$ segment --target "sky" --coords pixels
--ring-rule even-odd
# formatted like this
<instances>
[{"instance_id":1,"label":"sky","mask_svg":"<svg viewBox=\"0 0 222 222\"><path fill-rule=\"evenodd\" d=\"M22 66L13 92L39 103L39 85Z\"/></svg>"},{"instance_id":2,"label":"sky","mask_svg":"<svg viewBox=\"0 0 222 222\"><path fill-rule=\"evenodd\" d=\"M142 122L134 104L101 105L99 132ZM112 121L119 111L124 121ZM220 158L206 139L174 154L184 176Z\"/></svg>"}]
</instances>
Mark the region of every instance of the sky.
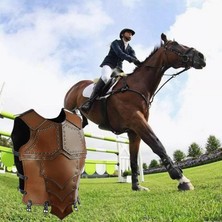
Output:
<instances>
[{"instance_id":1,"label":"sky","mask_svg":"<svg viewBox=\"0 0 222 222\"><path fill-rule=\"evenodd\" d=\"M16 114L32 109L46 118L52 118L57 117L63 105L63 101L65 94L73 84L84 79L94 79L99 77L101 72L100 64L108 52L110 43L114 40L119 38L119 32L124 28L133 28L136 33L130 43L140 60L144 60L151 52L155 46L160 44L160 33L165 33L169 39L174 39L180 43L197 49L205 55L207 66L201 70L191 69L170 81L156 96L150 110L149 124L163 144L171 158L174 151L178 149L187 154L188 148L194 141L204 149L209 136L213 135L222 141L222 128L221 119L222 107L220 103L222 96L221 84L222 80L220 68L222 57L222 34L220 29L222 18L222 1L218 0L111 0L104 1L100 0L91 1L87 0L31 0L0 0L0 110ZM148 164L153 159L159 159L146 144L142 143L140 149L143 161ZM92 147L116 149L116 144L86 138L87 146ZM91 123L85 128L85 132L91 132L95 134L116 137L113 133L99 130L95 124ZM5 119L0 119L0 130L11 131L13 126L13 122ZM88 152L88 157L100 159L112 159L112 157L97 153L93 154ZM126 73L130 73L134 69L135 65L124 62L123 68ZM178 71L170 69L165 73L172 74ZM162 83L168 78L163 77Z\"/></svg>"}]
</instances>

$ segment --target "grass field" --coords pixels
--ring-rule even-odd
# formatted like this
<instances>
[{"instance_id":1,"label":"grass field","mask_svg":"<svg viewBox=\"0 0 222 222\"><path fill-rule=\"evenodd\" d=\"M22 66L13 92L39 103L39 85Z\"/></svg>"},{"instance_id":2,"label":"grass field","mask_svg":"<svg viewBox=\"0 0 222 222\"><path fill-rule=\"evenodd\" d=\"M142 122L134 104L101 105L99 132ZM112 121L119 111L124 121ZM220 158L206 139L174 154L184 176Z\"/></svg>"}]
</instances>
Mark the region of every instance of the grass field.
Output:
<instances>
[{"instance_id":1,"label":"grass field","mask_svg":"<svg viewBox=\"0 0 222 222\"><path fill-rule=\"evenodd\" d=\"M195 187L195 191L181 192L177 192L177 181L171 180L167 173L154 174L145 176L145 181L142 185L150 188L151 192L135 192L131 191L131 184L117 183L117 178L95 179L81 179L80 190L81 205L78 211L66 217L63 221L66 222L149 222L198 222L206 221L211 222L217 222L222 221L222 160L214 163L184 170L185 175L190 179ZM14 221L17 222L25 221L29 222L33 221L38 222L49 221L47 222L60 221L57 217L51 214L44 215L42 211L43 207L32 206L32 213L26 212L26 206L21 202L22 196L17 190L18 179L15 175L7 174L0 174L0 222Z\"/></svg>"}]
</instances>

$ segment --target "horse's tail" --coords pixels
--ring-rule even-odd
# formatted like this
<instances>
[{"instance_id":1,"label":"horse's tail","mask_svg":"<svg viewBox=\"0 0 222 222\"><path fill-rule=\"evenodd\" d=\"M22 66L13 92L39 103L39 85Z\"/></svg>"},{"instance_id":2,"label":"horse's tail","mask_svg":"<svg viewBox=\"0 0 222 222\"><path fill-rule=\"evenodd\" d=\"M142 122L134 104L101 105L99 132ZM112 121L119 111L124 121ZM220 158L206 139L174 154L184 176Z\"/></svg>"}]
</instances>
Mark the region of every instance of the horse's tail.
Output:
<instances>
[{"instance_id":1,"label":"horse's tail","mask_svg":"<svg viewBox=\"0 0 222 222\"><path fill-rule=\"evenodd\" d=\"M82 120L82 128L83 128L88 125L88 120L81 112Z\"/></svg>"},{"instance_id":2,"label":"horse's tail","mask_svg":"<svg viewBox=\"0 0 222 222\"><path fill-rule=\"evenodd\" d=\"M75 100L71 99L73 93L72 93L74 89L73 90L74 86L72 86L66 94L64 100L64 108L70 111L71 111L75 110L76 106L76 104Z\"/></svg>"},{"instance_id":3,"label":"horse's tail","mask_svg":"<svg viewBox=\"0 0 222 222\"><path fill-rule=\"evenodd\" d=\"M89 80L82 80L72 86L68 91L65 96L64 101L64 108L72 112L76 112L83 103L85 102L86 98L85 99L82 95L82 93L86 86L87 86L93 82ZM85 116L81 113L81 114L83 118L83 126L87 125L88 123L88 122Z\"/></svg>"},{"instance_id":4,"label":"horse's tail","mask_svg":"<svg viewBox=\"0 0 222 222\"><path fill-rule=\"evenodd\" d=\"M64 101L64 108L65 108L71 111L74 110L79 107L79 106L81 102L82 92L85 87L85 86L88 81L82 80L84 81L80 81L72 86L68 91L65 96Z\"/></svg>"}]
</instances>

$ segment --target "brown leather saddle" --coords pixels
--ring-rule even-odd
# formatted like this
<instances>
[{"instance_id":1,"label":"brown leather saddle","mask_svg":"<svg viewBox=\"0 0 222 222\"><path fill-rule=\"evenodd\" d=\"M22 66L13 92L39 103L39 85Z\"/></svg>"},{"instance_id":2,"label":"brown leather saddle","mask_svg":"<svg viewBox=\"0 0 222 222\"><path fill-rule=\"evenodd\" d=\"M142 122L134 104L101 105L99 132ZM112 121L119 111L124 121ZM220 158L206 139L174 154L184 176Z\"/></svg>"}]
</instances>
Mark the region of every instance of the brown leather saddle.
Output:
<instances>
[{"instance_id":1,"label":"brown leather saddle","mask_svg":"<svg viewBox=\"0 0 222 222\"><path fill-rule=\"evenodd\" d=\"M73 212L73 208L77 209L79 181L85 163L86 153L85 139L82 128L82 121L79 116L64 109L62 109L58 117L53 119L46 119L41 116L31 109L15 118L12 134L12 138L15 164L18 172L19 182L19 189L23 196L23 201L27 206L27 211L31 211L31 205L40 205L44 206L44 212L48 212L48 207L51 206L51 213L62 219Z\"/></svg>"}]
</instances>

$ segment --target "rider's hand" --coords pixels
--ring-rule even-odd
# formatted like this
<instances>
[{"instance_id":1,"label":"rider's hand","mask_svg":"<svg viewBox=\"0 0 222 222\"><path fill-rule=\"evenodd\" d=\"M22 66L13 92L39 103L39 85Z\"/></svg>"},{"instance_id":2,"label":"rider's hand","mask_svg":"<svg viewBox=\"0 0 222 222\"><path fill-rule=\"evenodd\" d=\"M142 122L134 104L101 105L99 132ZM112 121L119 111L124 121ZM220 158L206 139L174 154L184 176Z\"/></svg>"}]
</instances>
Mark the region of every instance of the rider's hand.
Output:
<instances>
[{"instance_id":1,"label":"rider's hand","mask_svg":"<svg viewBox=\"0 0 222 222\"><path fill-rule=\"evenodd\" d=\"M136 60L133 62L137 67L141 66L142 62L138 61L140 60Z\"/></svg>"}]
</instances>

